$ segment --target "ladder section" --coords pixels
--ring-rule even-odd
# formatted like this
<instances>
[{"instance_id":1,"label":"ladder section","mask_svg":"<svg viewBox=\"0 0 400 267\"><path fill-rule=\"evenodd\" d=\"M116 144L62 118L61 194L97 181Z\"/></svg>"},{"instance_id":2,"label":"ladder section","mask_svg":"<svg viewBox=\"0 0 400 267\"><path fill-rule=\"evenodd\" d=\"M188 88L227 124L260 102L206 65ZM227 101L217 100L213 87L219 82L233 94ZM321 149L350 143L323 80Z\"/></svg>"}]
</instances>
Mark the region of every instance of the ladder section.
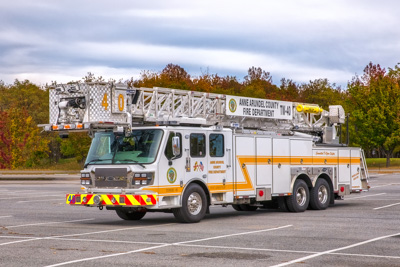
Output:
<instances>
[{"instance_id":1,"label":"ladder section","mask_svg":"<svg viewBox=\"0 0 400 267\"><path fill-rule=\"evenodd\" d=\"M138 124L147 124L192 125L226 127L241 129L257 129L276 132L289 133L296 131L323 136L323 143L335 143L331 140L337 140L336 127L344 122L344 109L340 106L330 106L328 112L316 105L274 100L243 97L164 88L129 88L126 84L103 83L78 83L76 84L61 84L50 90L50 125L43 125L47 131L56 130L67 132L71 130L94 130L98 128L112 128L117 126L131 130L132 126Z\"/></svg>"},{"instance_id":2,"label":"ladder section","mask_svg":"<svg viewBox=\"0 0 400 267\"><path fill-rule=\"evenodd\" d=\"M133 121L176 124L189 124L212 125L223 120L225 105L225 95L221 95L181 90L176 89L160 88L134 88L138 101L132 104L131 110Z\"/></svg>"}]
</instances>

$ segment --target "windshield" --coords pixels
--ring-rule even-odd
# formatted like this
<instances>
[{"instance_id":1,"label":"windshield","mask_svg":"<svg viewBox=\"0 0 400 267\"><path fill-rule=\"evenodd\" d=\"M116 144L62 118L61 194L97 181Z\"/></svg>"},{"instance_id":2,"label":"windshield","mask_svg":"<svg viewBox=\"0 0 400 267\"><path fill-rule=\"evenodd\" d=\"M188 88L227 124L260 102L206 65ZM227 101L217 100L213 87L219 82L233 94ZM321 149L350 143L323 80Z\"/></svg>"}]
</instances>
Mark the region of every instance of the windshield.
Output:
<instances>
[{"instance_id":1,"label":"windshield","mask_svg":"<svg viewBox=\"0 0 400 267\"><path fill-rule=\"evenodd\" d=\"M95 133L85 164L85 166L92 164L140 164L151 163L155 161L160 144L163 135L163 131L158 129L145 129L141 130L133 130L131 135L127 136L116 134L112 132L99 132Z\"/></svg>"}]
</instances>

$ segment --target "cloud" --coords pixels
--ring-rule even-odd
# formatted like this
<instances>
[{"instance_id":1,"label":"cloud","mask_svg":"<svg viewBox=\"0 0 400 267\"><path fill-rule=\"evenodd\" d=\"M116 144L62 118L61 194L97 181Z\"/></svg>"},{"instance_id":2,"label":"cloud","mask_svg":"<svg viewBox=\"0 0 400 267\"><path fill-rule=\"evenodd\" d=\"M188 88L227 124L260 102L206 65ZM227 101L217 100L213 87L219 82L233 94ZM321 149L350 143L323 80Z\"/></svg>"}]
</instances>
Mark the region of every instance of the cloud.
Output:
<instances>
[{"instance_id":1,"label":"cloud","mask_svg":"<svg viewBox=\"0 0 400 267\"><path fill-rule=\"evenodd\" d=\"M16 78L28 78L41 83L56 79L66 81L80 78L90 71L102 76L125 75L127 79L144 69L159 71L168 63L180 64L191 74L199 74L208 67L211 73L217 72L221 75L234 75L242 79L250 66L259 66L270 72L276 84L283 76L302 83L317 78L327 78L332 82L345 85L355 73L361 73L369 60L391 68L400 60L394 56L400 54L400 37L397 32L399 21L397 13L400 5L397 1L325 1L309 0L265 1L253 0L245 1L141 1L118 0L111 2L105 0L91 1L77 1L15 0L0 2L0 79L10 83Z\"/></svg>"}]
</instances>

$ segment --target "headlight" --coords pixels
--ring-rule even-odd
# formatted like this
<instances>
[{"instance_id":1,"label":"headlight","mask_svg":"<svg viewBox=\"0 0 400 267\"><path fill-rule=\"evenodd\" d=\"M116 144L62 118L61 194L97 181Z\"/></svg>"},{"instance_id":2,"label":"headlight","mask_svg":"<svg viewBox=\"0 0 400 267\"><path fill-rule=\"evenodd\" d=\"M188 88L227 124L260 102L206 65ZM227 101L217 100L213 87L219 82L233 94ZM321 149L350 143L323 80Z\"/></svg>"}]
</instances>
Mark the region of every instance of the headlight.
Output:
<instances>
[{"instance_id":1,"label":"headlight","mask_svg":"<svg viewBox=\"0 0 400 267\"><path fill-rule=\"evenodd\" d=\"M154 172L147 172L143 173L136 173L133 175L132 184L135 185L148 185L153 184Z\"/></svg>"}]
</instances>

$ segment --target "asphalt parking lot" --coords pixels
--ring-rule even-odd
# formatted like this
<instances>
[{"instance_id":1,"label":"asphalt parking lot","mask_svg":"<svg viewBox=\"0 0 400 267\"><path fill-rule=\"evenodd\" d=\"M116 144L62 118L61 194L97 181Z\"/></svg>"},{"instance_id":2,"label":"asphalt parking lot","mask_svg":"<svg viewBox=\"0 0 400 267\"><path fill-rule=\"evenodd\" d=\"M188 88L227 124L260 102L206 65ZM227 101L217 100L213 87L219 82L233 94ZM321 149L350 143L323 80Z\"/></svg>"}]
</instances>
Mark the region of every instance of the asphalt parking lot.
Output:
<instances>
[{"instance_id":1,"label":"asphalt parking lot","mask_svg":"<svg viewBox=\"0 0 400 267\"><path fill-rule=\"evenodd\" d=\"M65 179L33 181L0 180L0 266L152 266L333 266L400 266L400 174L385 174L372 176L370 182L371 188L370 192L351 195L324 211L316 211L308 210L303 213L291 213L274 210L259 209L254 212L238 212L229 207L212 207L211 212L204 220L196 224L181 224L176 222L172 214L164 213L149 213L140 221L123 221L113 211L101 210L96 208L72 207L65 204L65 193L77 192L80 186L78 180Z\"/></svg>"}]
</instances>

